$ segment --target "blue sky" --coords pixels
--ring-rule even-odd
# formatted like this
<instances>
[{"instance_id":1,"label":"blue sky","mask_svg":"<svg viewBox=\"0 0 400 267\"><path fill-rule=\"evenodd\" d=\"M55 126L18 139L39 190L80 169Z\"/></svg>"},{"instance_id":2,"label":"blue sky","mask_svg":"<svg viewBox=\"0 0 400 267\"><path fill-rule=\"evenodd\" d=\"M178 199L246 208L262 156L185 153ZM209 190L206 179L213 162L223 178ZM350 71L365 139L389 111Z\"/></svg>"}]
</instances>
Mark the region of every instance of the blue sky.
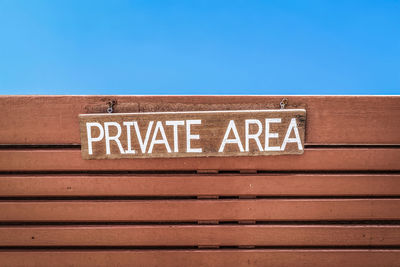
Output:
<instances>
[{"instance_id":1,"label":"blue sky","mask_svg":"<svg viewBox=\"0 0 400 267\"><path fill-rule=\"evenodd\" d=\"M135 1L15 0L0 0L0 94L339 94L400 94L400 1L371 0L357 1L234 1Z\"/></svg>"}]
</instances>

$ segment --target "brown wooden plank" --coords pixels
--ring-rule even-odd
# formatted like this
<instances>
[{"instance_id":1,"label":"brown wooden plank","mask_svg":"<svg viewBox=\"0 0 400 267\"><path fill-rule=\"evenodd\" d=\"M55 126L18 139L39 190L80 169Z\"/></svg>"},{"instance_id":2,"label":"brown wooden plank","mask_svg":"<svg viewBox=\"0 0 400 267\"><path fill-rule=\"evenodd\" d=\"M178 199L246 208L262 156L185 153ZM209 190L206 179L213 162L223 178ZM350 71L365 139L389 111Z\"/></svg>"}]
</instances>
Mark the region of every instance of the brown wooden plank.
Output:
<instances>
[{"instance_id":1,"label":"brown wooden plank","mask_svg":"<svg viewBox=\"0 0 400 267\"><path fill-rule=\"evenodd\" d=\"M400 196L400 175L396 174L339 175L329 174L313 174L241 175L142 175L114 175L0 175L0 197L44 196L327 196Z\"/></svg>"},{"instance_id":2,"label":"brown wooden plank","mask_svg":"<svg viewBox=\"0 0 400 267\"><path fill-rule=\"evenodd\" d=\"M8 222L13 221L40 221L53 222L57 221L70 222L97 221L136 221L140 222L147 221L240 221L245 220L268 221L284 221L297 220L301 221L330 220L400 220L400 199L262 199L252 200L161 200L101 201L0 201L0 221Z\"/></svg>"},{"instance_id":3,"label":"brown wooden plank","mask_svg":"<svg viewBox=\"0 0 400 267\"><path fill-rule=\"evenodd\" d=\"M311 266L332 267L374 267L378 266L383 267L392 267L400 265L400 250L395 249L391 250L381 250L377 249L365 250L356 249L352 250L322 250L300 249L296 250L280 249L274 250L270 249L240 250L228 249L226 250L74 250L70 251L66 250L39 250L35 251L23 250L4 250L0 251L0 261L3 266L36 266L40 267L67 266L146 266L150 267L155 266L171 267L182 266L188 267L195 266L235 266L242 267L240 266L305 267Z\"/></svg>"},{"instance_id":4,"label":"brown wooden plank","mask_svg":"<svg viewBox=\"0 0 400 267\"><path fill-rule=\"evenodd\" d=\"M0 171L84 171L88 170L97 171L122 170L126 171L145 170L188 170L207 169L230 170L253 169L260 170L279 171L298 170L302 171L307 170L319 171L326 170L349 171L372 170L400 170L400 149L381 148L369 149L360 149L350 148L348 149L306 149L304 154L300 156L296 155L285 155L273 157L269 156L251 157L222 157L217 160L213 158L150 159L93 160L90 161L82 159L80 150L71 149L27 150L0 150Z\"/></svg>"},{"instance_id":5,"label":"brown wooden plank","mask_svg":"<svg viewBox=\"0 0 400 267\"><path fill-rule=\"evenodd\" d=\"M396 246L400 245L400 226L364 225L262 225L228 226L224 225L214 226L163 225L159 226L141 226L6 226L0 227L0 246L158 246L239 246L243 245L264 246Z\"/></svg>"},{"instance_id":6,"label":"brown wooden plank","mask_svg":"<svg viewBox=\"0 0 400 267\"><path fill-rule=\"evenodd\" d=\"M282 96L0 96L0 104L3 108L3 115L0 119L0 124L7 127L0 127L0 144L80 144L78 114L93 113L105 113L108 106L107 102L111 99L118 100L114 112L136 112L210 110L261 109L279 108ZM298 107L307 109L307 120L306 143L311 144L400 144L400 96L288 96L288 108L294 108Z\"/></svg>"},{"instance_id":7,"label":"brown wooden plank","mask_svg":"<svg viewBox=\"0 0 400 267\"><path fill-rule=\"evenodd\" d=\"M249 156L293 154L304 154L304 141L306 114L305 109L270 109L266 110L205 111L187 112L156 112L97 114L83 114L79 116L80 124L82 158L87 159L158 158L196 157Z\"/></svg>"}]
</instances>

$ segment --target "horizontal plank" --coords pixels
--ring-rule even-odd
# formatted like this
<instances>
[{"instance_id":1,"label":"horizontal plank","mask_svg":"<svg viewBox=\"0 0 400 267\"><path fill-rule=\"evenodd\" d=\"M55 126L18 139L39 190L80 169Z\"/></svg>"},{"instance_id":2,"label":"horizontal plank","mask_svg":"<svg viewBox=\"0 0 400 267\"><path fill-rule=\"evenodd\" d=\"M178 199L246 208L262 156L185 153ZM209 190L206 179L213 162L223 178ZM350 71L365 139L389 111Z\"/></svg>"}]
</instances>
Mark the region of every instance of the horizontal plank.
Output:
<instances>
[{"instance_id":1,"label":"horizontal plank","mask_svg":"<svg viewBox=\"0 0 400 267\"><path fill-rule=\"evenodd\" d=\"M3 115L0 119L0 125L8 125L0 128L0 144L80 144L78 114L97 113L105 113L108 106L108 101L112 99L117 101L115 112L186 111L213 110L265 109L280 108L279 104L283 96L0 96L0 104L3 108ZM288 96L289 102L287 108L307 108L306 139L306 144L400 144L400 96Z\"/></svg>"},{"instance_id":2,"label":"horizontal plank","mask_svg":"<svg viewBox=\"0 0 400 267\"><path fill-rule=\"evenodd\" d=\"M0 246L158 246L238 246L242 245L265 246L396 246L400 245L400 226L342 225L337 226L327 225L253 225L231 226L222 225L218 226L199 226L167 225L145 226L137 226L12 226L0 227Z\"/></svg>"},{"instance_id":3,"label":"horizontal plank","mask_svg":"<svg viewBox=\"0 0 400 267\"><path fill-rule=\"evenodd\" d=\"M154 170L199 170L203 169L226 170L241 170L245 169L256 170L279 171L291 171L295 170L304 171L308 170L319 171L331 170L344 171L395 170L400 170L400 149L383 148L367 149L358 149L354 148L342 149L324 149L306 149L303 155L262 156L258 157L222 157L217 160L211 157L207 158L153 159L130 159L108 160L84 160L82 159L80 150L72 149L60 149L38 150L33 149L11 150L0 150L0 171L106 171L119 170L123 171Z\"/></svg>"},{"instance_id":4,"label":"horizontal plank","mask_svg":"<svg viewBox=\"0 0 400 267\"><path fill-rule=\"evenodd\" d=\"M66 251L60 250L56 251L46 250L33 251L25 250L6 250L0 251L0 261L3 266L38 266L42 267L51 266L145 266L151 267L156 266L170 267L183 266L187 267L196 266L251 266L255 267L260 266L285 267L287 266L298 267L318 266L329 267L374 267L378 266L383 267L391 267L400 265L400 250L290 250L273 250L269 249L251 250L236 250L230 249L228 250L80 250Z\"/></svg>"},{"instance_id":5,"label":"horizontal plank","mask_svg":"<svg viewBox=\"0 0 400 267\"><path fill-rule=\"evenodd\" d=\"M99 221L106 222L120 222L135 221L139 222L152 221L236 221L246 220L267 221L285 221L296 220L300 221L331 220L400 220L400 199L258 199L256 200L165 200L93 201L0 201L0 221L8 222L12 221L69 222Z\"/></svg>"},{"instance_id":6,"label":"horizontal plank","mask_svg":"<svg viewBox=\"0 0 400 267\"><path fill-rule=\"evenodd\" d=\"M46 197L109 196L208 196L212 195L219 196L400 196L400 174L369 174L365 175L333 174L285 174L267 175L263 174L251 175L126 175L37 175L0 175L0 197Z\"/></svg>"}]
</instances>

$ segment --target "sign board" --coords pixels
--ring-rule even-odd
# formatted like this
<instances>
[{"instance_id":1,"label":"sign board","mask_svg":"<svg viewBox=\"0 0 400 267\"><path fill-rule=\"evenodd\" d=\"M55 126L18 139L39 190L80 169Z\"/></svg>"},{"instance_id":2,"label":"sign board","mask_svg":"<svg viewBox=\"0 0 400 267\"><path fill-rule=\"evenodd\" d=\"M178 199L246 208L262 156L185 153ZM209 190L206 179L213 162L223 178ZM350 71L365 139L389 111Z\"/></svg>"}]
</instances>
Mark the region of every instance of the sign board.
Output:
<instances>
[{"instance_id":1,"label":"sign board","mask_svg":"<svg viewBox=\"0 0 400 267\"><path fill-rule=\"evenodd\" d=\"M174 112L128 113L86 114L79 115L80 121L82 158L87 159L151 158L196 157L223 156L248 156L294 154L302 154L304 150L306 112L305 109L279 109L277 110L248 110L224 111Z\"/></svg>"}]
</instances>

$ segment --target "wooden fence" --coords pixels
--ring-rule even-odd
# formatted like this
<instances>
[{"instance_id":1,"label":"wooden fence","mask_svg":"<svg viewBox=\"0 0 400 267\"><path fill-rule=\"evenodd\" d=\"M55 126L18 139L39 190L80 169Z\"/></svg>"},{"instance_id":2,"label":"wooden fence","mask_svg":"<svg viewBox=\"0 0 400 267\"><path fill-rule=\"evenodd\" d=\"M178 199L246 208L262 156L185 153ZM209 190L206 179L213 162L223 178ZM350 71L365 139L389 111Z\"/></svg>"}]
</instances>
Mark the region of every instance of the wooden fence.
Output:
<instances>
[{"instance_id":1,"label":"wooden fence","mask_svg":"<svg viewBox=\"0 0 400 267\"><path fill-rule=\"evenodd\" d=\"M400 266L400 96L290 96L287 108L307 108L305 151L303 155L240 157L152 159L86 160L81 158L78 114L105 113L109 100L116 100L115 112L264 109L278 108L282 97L274 96L1 96L2 115L0 122L0 266L364 266Z\"/></svg>"}]
</instances>

